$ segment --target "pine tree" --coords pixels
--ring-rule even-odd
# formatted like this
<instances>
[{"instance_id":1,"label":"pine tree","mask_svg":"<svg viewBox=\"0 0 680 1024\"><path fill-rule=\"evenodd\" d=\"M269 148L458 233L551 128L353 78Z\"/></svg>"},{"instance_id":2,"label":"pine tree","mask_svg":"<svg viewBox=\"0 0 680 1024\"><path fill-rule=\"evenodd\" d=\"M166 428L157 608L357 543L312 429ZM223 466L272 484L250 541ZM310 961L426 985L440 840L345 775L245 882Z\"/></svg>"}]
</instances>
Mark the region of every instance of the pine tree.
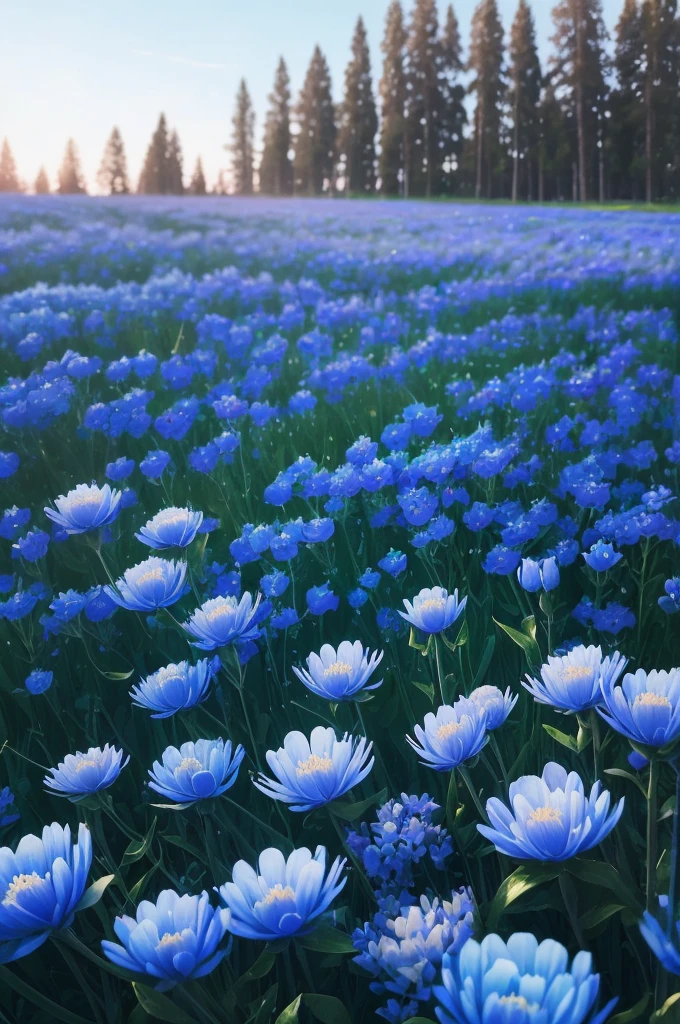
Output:
<instances>
[{"instance_id":1,"label":"pine tree","mask_svg":"<svg viewBox=\"0 0 680 1024\"><path fill-rule=\"evenodd\" d=\"M0 192L17 192L21 191L20 185L15 162L8 140L5 138L0 149Z\"/></svg>"},{"instance_id":2,"label":"pine tree","mask_svg":"<svg viewBox=\"0 0 680 1024\"><path fill-rule=\"evenodd\" d=\"M462 55L459 26L453 7L449 4L440 43L442 63L440 84L441 102L441 140L443 160L442 186L446 192L453 192L461 162L464 139L464 128L467 121L467 114L464 103L465 89L459 81L459 77L464 67Z\"/></svg>"},{"instance_id":3,"label":"pine tree","mask_svg":"<svg viewBox=\"0 0 680 1024\"><path fill-rule=\"evenodd\" d=\"M41 166L40 168L34 184L34 190L35 194L50 194L50 189L49 180L46 172L44 166Z\"/></svg>"},{"instance_id":4,"label":"pine tree","mask_svg":"<svg viewBox=\"0 0 680 1024\"><path fill-rule=\"evenodd\" d=\"M510 69L509 75L510 83L509 99L512 112L513 128L513 160L512 201L518 200L520 165L526 169L527 197L533 199L534 164L537 153L539 128L539 108L541 93L541 69L536 44L533 14L526 0L520 0L512 27L509 47Z\"/></svg>"},{"instance_id":5,"label":"pine tree","mask_svg":"<svg viewBox=\"0 0 680 1024\"><path fill-rule=\"evenodd\" d=\"M345 73L345 94L342 109L339 147L345 158L347 186L349 192L364 194L372 192L375 186L375 140L378 124L375 100L373 96L370 57L366 32L363 20L360 16L357 21L351 47L352 56Z\"/></svg>"},{"instance_id":6,"label":"pine tree","mask_svg":"<svg viewBox=\"0 0 680 1024\"><path fill-rule=\"evenodd\" d=\"M168 161L168 137L167 122L164 114L162 113L149 145L141 173L137 191L143 194L167 194L169 190Z\"/></svg>"},{"instance_id":7,"label":"pine tree","mask_svg":"<svg viewBox=\"0 0 680 1024\"><path fill-rule=\"evenodd\" d=\"M572 152L566 120L562 107L556 96L552 83L548 82L543 94L539 108L538 177L538 201L555 199L561 200L565 198L568 181L571 175L572 161Z\"/></svg>"},{"instance_id":8,"label":"pine tree","mask_svg":"<svg viewBox=\"0 0 680 1024\"><path fill-rule=\"evenodd\" d=\"M640 179L644 172L645 131L644 126L644 47L643 24L638 0L626 0L616 28L616 39L614 55L614 66L616 74L616 87L611 98L612 115L611 126L614 180L614 192L618 197L637 198L639 194Z\"/></svg>"},{"instance_id":9,"label":"pine tree","mask_svg":"<svg viewBox=\"0 0 680 1024\"><path fill-rule=\"evenodd\" d=\"M205 196L207 193L206 182L203 168L201 158L198 157L189 187L189 194L196 196Z\"/></svg>"},{"instance_id":10,"label":"pine tree","mask_svg":"<svg viewBox=\"0 0 680 1024\"><path fill-rule=\"evenodd\" d=\"M76 145L73 139L69 139L66 146L64 156L58 174L58 193L63 194L82 194L86 192L79 156Z\"/></svg>"},{"instance_id":11,"label":"pine tree","mask_svg":"<svg viewBox=\"0 0 680 1024\"><path fill-rule=\"evenodd\" d=\"M330 74L325 57L317 44L314 50L301 92L297 109L298 133L296 138L294 167L296 191L313 195L321 194L325 189L332 190L335 158L336 126Z\"/></svg>"},{"instance_id":12,"label":"pine tree","mask_svg":"<svg viewBox=\"0 0 680 1024\"><path fill-rule=\"evenodd\" d=\"M168 137L167 160L167 193L174 195L181 195L184 193L183 170L183 156L180 141L176 129L172 129Z\"/></svg>"},{"instance_id":13,"label":"pine tree","mask_svg":"<svg viewBox=\"0 0 680 1024\"><path fill-rule=\"evenodd\" d=\"M442 160L442 99L441 88L443 60L439 38L437 10L435 0L416 0L412 15L407 43L407 88L406 117L408 148L407 172L409 193L422 194L428 197L439 190Z\"/></svg>"},{"instance_id":14,"label":"pine tree","mask_svg":"<svg viewBox=\"0 0 680 1024\"><path fill-rule=\"evenodd\" d=\"M641 16L644 45L644 105L645 127L645 186L646 200L649 204L657 194L664 197L668 190L667 173L674 163L680 84L680 29L677 0L643 0Z\"/></svg>"},{"instance_id":15,"label":"pine tree","mask_svg":"<svg viewBox=\"0 0 680 1024\"><path fill-rule=\"evenodd\" d=\"M499 158L501 123L505 93L505 84L503 60L503 30L500 20L496 0L481 0L474 12L472 22L469 65L473 78L469 88L476 96L474 123L475 160L476 166L475 195L479 199L483 194L491 198L494 171Z\"/></svg>"},{"instance_id":16,"label":"pine tree","mask_svg":"<svg viewBox=\"0 0 680 1024\"><path fill-rule=\"evenodd\" d=\"M404 174L405 158L405 112L406 94L405 57L406 33L400 0L392 0L387 12L384 38L382 43L383 71L379 87L381 102L381 122L379 172L382 192L388 195L398 195Z\"/></svg>"},{"instance_id":17,"label":"pine tree","mask_svg":"<svg viewBox=\"0 0 680 1024\"><path fill-rule=\"evenodd\" d=\"M125 151L122 138L118 128L114 127L106 144L98 174L98 183L104 192L111 195L129 194L129 184Z\"/></svg>"},{"instance_id":18,"label":"pine tree","mask_svg":"<svg viewBox=\"0 0 680 1024\"><path fill-rule=\"evenodd\" d=\"M241 79L237 94L235 111L232 121L233 127L231 148L232 158L232 173L235 193L239 195L251 195L253 191L254 124L254 112L250 96L245 79Z\"/></svg>"},{"instance_id":19,"label":"pine tree","mask_svg":"<svg viewBox=\"0 0 680 1024\"><path fill-rule=\"evenodd\" d=\"M269 95L269 109L266 115L262 161L259 170L259 187L261 192L272 195L291 195L293 187L293 168L290 156L291 143L290 120L290 81L285 60L281 57L278 64L272 91Z\"/></svg>"},{"instance_id":20,"label":"pine tree","mask_svg":"<svg viewBox=\"0 0 680 1024\"><path fill-rule=\"evenodd\" d=\"M584 203L593 190L592 183L598 177L600 198L603 199L603 183L604 127L607 97L607 62L605 50L606 37L600 0L560 0L552 12L556 31L553 40L556 50L553 60L554 80L566 106L568 116L576 126L576 157L579 198Z\"/></svg>"}]
</instances>

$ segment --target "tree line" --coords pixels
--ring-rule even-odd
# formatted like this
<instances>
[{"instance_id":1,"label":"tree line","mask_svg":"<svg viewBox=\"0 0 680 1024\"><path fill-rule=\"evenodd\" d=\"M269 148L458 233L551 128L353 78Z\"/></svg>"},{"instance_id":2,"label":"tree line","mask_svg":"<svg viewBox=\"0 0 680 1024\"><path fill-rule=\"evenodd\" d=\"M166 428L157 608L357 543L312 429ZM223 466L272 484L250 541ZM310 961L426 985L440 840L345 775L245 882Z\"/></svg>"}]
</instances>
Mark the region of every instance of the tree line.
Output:
<instances>
[{"instance_id":1,"label":"tree line","mask_svg":"<svg viewBox=\"0 0 680 1024\"><path fill-rule=\"evenodd\" d=\"M409 196L455 195L518 200L667 200L680 198L680 19L677 0L625 0L612 41L608 40L600 0L559 0L553 10L552 53L544 67L539 59L533 14L528 0L519 0L507 41L495 0L480 0L473 13L468 54L464 54L454 5L450 4L440 25L436 0L415 0L407 18L401 0L391 0L382 41L382 72L375 95L367 34L361 16L355 25L341 103L334 103L329 63L316 45L297 102L293 103L286 60L279 59L265 119L261 155L257 160L254 109L245 79L240 82L232 121L230 189L222 172L213 192L251 195L256 191L273 196L335 194ZM207 186L200 157L187 187L179 138L161 114L148 148L136 191L147 194L206 194ZM112 195L132 191L120 130L112 129L97 178L101 188ZM86 190L75 144L69 139L59 173L57 191L67 194ZM18 190L20 184L7 140L0 151L0 191ZM37 193L50 190L42 167L34 186Z\"/></svg>"}]
</instances>

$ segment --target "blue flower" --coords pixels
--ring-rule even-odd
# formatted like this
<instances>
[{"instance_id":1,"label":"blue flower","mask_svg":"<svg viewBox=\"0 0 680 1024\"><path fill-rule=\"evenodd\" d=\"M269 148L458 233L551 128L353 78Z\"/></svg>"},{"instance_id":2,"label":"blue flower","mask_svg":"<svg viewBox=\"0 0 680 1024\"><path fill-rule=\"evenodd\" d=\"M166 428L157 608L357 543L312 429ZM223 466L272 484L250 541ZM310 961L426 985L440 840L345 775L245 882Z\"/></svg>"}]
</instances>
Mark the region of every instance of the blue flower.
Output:
<instances>
[{"instance_id":1,"label":"blue flower","mask_svg":"<svg viewBox=\"0 0 680 1024\"><path fill-rule=\"evenodd\" d=\"M358 579L358 583L363 587L367 589L373 589L380 583L380 574L376 571L367 568Z\"/></svg>"},{"instance_id":2,"label":"blue flower","mask_svg":"<svg viewBox=\"0 0 680 1024\"><path fill-rule=\"evenodd\" d=\"M530 558L522 558L521 563L517 570L517 577L521 587L528 592L533 593L543 589L547 591L553 590L559 585L560 577L556 558L553 556L537 561Z\"/></svg>"},{"instance_id":3,"label":"blue flower","mask_svg":"<svg viewBox=\"0 0 680 1024\"><path fill-rule=\"evenodd\" d=\"M474 689L467 698L462 698L455 702L454 709L463 708L465 701L470 702L481 712L485 715L486 729L492 731L498 728L504 723L517 702L518 694L511 698L509 686L504 693L497 687L492 685L484 685Z\"/></svg>"},{"instance_id":4,"label":"blue flower","mask_svg":"<svg viewBox=\"0 0 680 1024\"><path fill-rule=\"evenodd\" d=\"M272 780L261 774L255 784L262 792L274 799L290 804L293 811L308 811L339 798L366 778L374 765L374 758L370 756L372 745L364 738L356 739L346 734L339 741L333 729L317 726L312 731L309 740L299 731L289 731L284 740L284 746L277 751L269 750L266 755L267 763L278 781Z\"/></svg>"},{"instance_id":5,"label":"blue flower","mask_svg":"<svg viewBox=\"0 0 680 1024\"><path fill-rule=\"evenodd\" d=\"M243 747L239 744L232 755L232 743L219 738L215 740L200 739L195 742L186 742L178 749L170 745L163 753L161 762L156 761L149 773L151 780L149 786L163 797L180 804L185 804L221 795L235 784L240 764L245 754Z\"/></svg>"},{"instance_id":6,"label":"blue flower","mask_svg":"<svg viewBox=\"0 0 680 1024\"><path fill-rule=\"evenodd\" d=\"M358 640L353 643L346 640L339 644L337 651L327 643L322 646L319 655L311 653L307 659L307 670L293 666L293 671L308 689L320 696L332 702L348 700L365 691L376 689L381 685L382 680L367 687L368 681L383 658L383 652L374 651L369 658L369 649L364 650L362 643Z\"/></svg>"},{"instance_id":7,"label":"blue flower","mask_svg":"<svg viewBox=\"0 0 680 1024\"><path fill-rule=\"evenodd\" d=\"M310 588L306 593L306 599L309 610L312 615L322 615L329 611L336 611L339 605L339 598L330 588L329 583L324 583L323 585Z\"/></svg>"},{"instance_id":8,"label":"blue flower","mask_svg":"<svg viewBox=\"0 0 680 1024\"><path fill-rule=\"evenodd\" d=\"M463 888L458 892L452 892L450 899L420 897L419 904L400 907L389 917L380 912L361 929L356 929L352 937L353 943L359 954L354 959L355 963L369 973L372 978L370 988L374 993L396 996L405 1012L398 1015L382 1008L379 1014L391 1021L399 1021L414 1016L411 1005L403 1006L405 1000L415 1000L416 1004L429 1001L432 994L432 986L439 973L445 954L456 955L473 933L473 916L475 907L470 890Z\"/></svg>"},{"instance_id":9,"label":"blue flower","mask_svg":"<svg viewBox=\"0 0 680 1024\"><path fill-rule=\"evenodd\" d=\"M58 620L62 622L67 622L76 617L83 609L87 600L87 596L71 589L66 592L60 592L58 597L53 600L50 605L50 609Z\"/></svg>"},{"instance_id":10,"label":"blue flower","mask_svg":"<svg viewBox=\"0 0 680 1024\"><path fill-rule=\"evenodd\" d=\"M669 672L653 670L648 673L642 669L625 675L620 686L615 686L615 679L605 681L601 684L604 707L598 707L598 711L611 727L633 742L647 747L662 748L674 743L680 736L680 668L673 668Z\"/></svg>"},{"instance_id":11,"label":"blue flower","mask_svg":"<svg viewBox=\"0 0 680 1024\"><path fill-rule=\"evenodd\" d=\"M184 627L194 639L193 646L205 650L211 650L228 645L233 642L244 643L258 638L261 634L258 625L257 613L261 598L259 593L254 604L250 593L246 591L239 600L235 596L217 597L209 600L194 612Z\"/></svg>"},{"instance_id":12,"label":"blue flower","mask_svg":"<svg viewBox=\"0 0 680 1024\"><path fill-rule=\"evenodd\" d=\"M487 740L486 719L485 714L476 708L457 709L448 705L441 705L435 714L431 712L426 714L423 727L416 724L414 730L417 742L407 735L406 739L421 759L421 763L442 772L456 768L479 753Z\"/></svg>"},{"instance_id":13,"label":"blue flower","mask_svg":"<svg viewBox=\"0 0 680 1024\"><path fill-rule=\"evenodd\" d=\"M72 844L70 827L55 823L42 829L42 838L29 834L20 839L15 853L8 847L0 848L0 962L9 962L27 955L42 945L53 931L70 926L77 906L84 892L92 858L91 836L88 828L80 823L76 844Z\"/></svg>"},{"instance_id":14,"label":"blue flower","mask_svg":"<svg viewBox=\"0 0 680 1024\"><path fill-rule=\"evenodd\" d=\"M274 629L286 629L300 622L299 617L295 609L291 607L281 609L278 614L272 616L271 620L271 624Z\"/></svg>"},{"instance_id":15,"label":"blue flower","mask_svg":"<svg viewBox=\"0 0 680 1024\"><path fill-rule=\"evenodd\" d=\"M616 552L611 543L606 543L599 539L595 544L591 545L590 552L584 552L583 557L588 566L598 572L606 571L614 566L621 560L623 556L620 552Z\"/></svg>"},{"instance_id":16,"label":"blue flower","mask_svg":"<svg viewBox=\"0 0 680 1024\"><path fill-rule=\"evenodd\" d=\"M52 685L53 679L53 672L48 670L33 669L25 681L25 688L33 695L38 695L46 691Z\"/></svg>"},{"instance_id":17,"label":"blue flower","mask_svg":"<svg viewBox=\"0 0 680 1024\"><path fill-rule=\"evenodd\" d=\"M276 598L281 596L289 586L290 580L288 576L277 569L273 573L263 576L260 581L261 590L267 598Z\"/></svg>"},{"instance_id":18,"label":"blue flower","mask_svg":"<svg viewBox=\"0 0 680 1024\"><path fill-rule=\"evenodd\" d=\"M68 754L56 768L50 768L44 779L45 786L56 795L66 797L73 802L83 797L109 787L116 781L122 769L129 762L129 756L123 761L123 751L107 744L103 748L91 747L85 753Z\"/></svg>"},{"instance_id":19,"label":"blue flower","mask_svg":"<svg viewBox=\"0 0 680 1024\"><path fill-rule=\"evenodd\" d=\"M540 669L541 680L527 676L527 682L521 683L532 695L537 702L550 705L565 713L583 712L602 703L602 686L616 682L628 662L618 651L603 658L601 647L578 645L559 657L550 656Z\"/></svg>"},{"instance_id":20,"label":"blue flower","mask_svg":"<svg viewBox=\"0 0 680 1024\"><path fill-rule=\"evenodd\" d=\"M159 449L149 451L147 455L139 464L140 471L149 479L159 479L169 464L171 459L169 453Z\"/></svg>"},{"instance_id":21,"label":"blue flower","mask_svg":"<svg viewBox=\"0 0 680 1024\"><path fill-rule=\"evenodd\" d=\"M667 614L673 614L680 611L680 577L674 577L667 580L664 585L665 595L658 598L658 606Z\"/></svg>"},{"instance_id":22,"label":"blue flower","mask_svg":"<svg viewBox=\"0 0 680 1024\"><path fill-rule=\"evenodd\" d=\"M669 900L667 895L659 895L658 901L662 919L661 922L647 910L643 915L643 919L640 923L640 930L645 941L662 966L668 971L676 975L680 975L680 920L674 920L673 908L669 906Z\"/></svg>"},{"instance_id":23,"label":"blue flower","mask_svg":"<svg viewBox=\"0 0 680 1024\"><path fill-rule=\"evenodd\" d=\"M13 475L19 467L20 463L19 457L16 453L0 451L0 479L6 479Z\"/></svg>"},{"instance_id":24,"label":"blue flower","mask_svg":"<svg viewBox=\"0 0 680 1024\"><path fill-rule=\"evenodd\" d=\"M187 566L185 562L176 562L153 556L127 570L114 587L108 586L104 588L107 595L119 606L131 611L150 612L170 606L178 601L184 595Z\"/></svg>"},{"instance_id":25,"label":"blue flower","mask_svg":"<svg viewBox=\"0 0 680 1024\"><path fill-rule=\"evenodd\" d=\"M144 544L153 549L160 550L174 547L185 548L193 541L203 521L203 513L186 508L169 507L160 511L142 527L135 537Z\"/></svg>"},{"instance_id":26,"label":"blue flower","mask_svg":"<svg viewBox=\"0 0 680 1024\"><path fill-rule=\"evenodd\" d=\"M347 860L337 857L326 873L327 850L322 846L318 846L313 856L308 848L294 849L287 859L278 849L268 848L260 854L256 870L243 860L235 863L231 880L217 890L231 912L229 930L237 936L264 941L271 941L309 932L314 922L325 911L344 887L347 878L340 878Z\"/></svg>"},{"instance_id":27,"label":"blue flower","mask_svg":"<svg viewBox=\"0 0 680 1024\"><path fill-rule=\"evenodd\" d=\"M6 828L15 822L20 819L21 815L16 809L14 802L15 798L13 793L7 785L0 792L0 828Z\"/></svg>"},{"instance_id":28,"label":"blue flower","mask_svg":"<svg viewBox=\"0 0 680 1024\"><path fill-rule=\"evenodd\" d=\"M24 538L19 537L12 547L12 558L22 558L27 561L32 563L37 561L47 553L50 537L45 531L38 530L28 532Z\"/></svg>"},{"instance_id":29,"label":"blue flower","mask_svg":"<svg viewBox=\"0 0 680 1024\"><path fill-rule=\"evenodd\" d=\"M133 686L130 692L134 704L153 712L152 718L163 719L171 716L179 711L195 707L207 698L211 679L214 673L219 670L219 658L217 666L205 658L192 665L187 660L176 664L170 664L149 675L138 684Z\"/></svg>"},{"instance_id":30,"label":"blue flower","mask_svg":"<svg viewBox=\"0 0 680 1024\"><path fill-rule=\"evenodd\" d=\"M390 549L390 552L380 560L378 562L378 566L394 578L401 574L406 569L407 563L407 556L398 550Z\"/></svg>"},{"instance_id":31,"label":"blue flower","mask_svg":"<svg viewBox=\"0 0 680 1024\"><path fill-rule=\"evenodd\" d=\"M206 976L217 966L229 951L229 945L217 950L227 931L230 915L228 910L212 908L206 891L198 895L181 895L170 889L161 891L155 904L145 899L138 905L135 919L125 914L115 919L114 930L122 945L108 940L102 940L102 948L107 958L120 967L150 979L157 991L166 991L177 984Z\"/></svg>"},{"instance_id":32,"label":"blue flower","mask_svg":"<svg viewBox=\"0 0 680 1024\"><path fill-rule=\"evenodd\" d=\"M599 991L600 976L592 973L592 956L583 950L577 953L570 966L568 950L555 940L547 939L540 943L532 934L516 932L505 942L496 934L487 935L480 943L472 938L467 940L458 956L443 956L442 985L434 987L434 994L441 1007L436 1010L440 1024L554 1024L603 1024L617 1001L613 999L598 1013L594 1012Z\"/></svg>"},{"instance_id":33,"label":"blue flower","mask_svg":"<svg viewBox=\"0 0 680 1024\"><path fill-rule=\"evenodd\" d=\"M497 545L489 551L482 565L484 571L490 574L503 575L509 575L516 569L520 562L521 558L520 553L503 545Z\"/></svg>"},{"instance_id":34,"label":"blue flower","mask_svg":"<svg viewBox=\"0 0 680 1024\"><path fill-rule=\"evenodd\" d=\"M348 602L352 608L357 609L362 607L369 601L369 596L367 592L361 588L358 587L348 593L347 598Z\"/></svg>"},{"instance_id":35,"label":"blue flower","mask_svg":"<svg viewBox=\"0 0 680 1024\"><path fill-rule=\"evenodd\" d=\"M69 534L82 534L110 524L116 519L120 511L121 493L111 489L107 483L100 488L94 483L90 485L80 484L65 495L61 495L55 501L56 511L49 507L45 507L44 511L49 518Z\"/></svg>"},{"instance_id":36,"label":"blue flower","mask_svg":"<svg viewBox=\"0 0 680 1024\"><path fill-rule=\"evenodd\" d=\"M510 809L494 796L487 801L486 809L491 825L477 825L478 831L493 843L498 851L516 858L554 862L567 860L596 846L613 830L623 812L624 802L623 797L610 813L610 795L608 791L601 791L601 783L597 781L586 798L583 782L578 775L553 762L548 762L541 776L524 776L509 786Z\"/></svg>"},{"instance_id":37,"label":"blue flower","mask_svg":"<svg viewBox=\"0 0 680 1024\"><path fill-rule=\"evenodd\" d=\"M467 601L467 596L459 602L457 588L451 596L446 589L437 586L433 588L424 588L415 596L412 603L406 599L402 600L407 611L398 614L412 626L428 634L437 634L450 627L464 611Z\"/></svg>"},{"instance_id":38,"label":"blue flower","mask_svg":"<svg viewBox=\"0 0 680 1024\"><path fill-rule=\"evenodd\" d=\"M123 481L129 477L134 470L135 466L135 460L130 458L121 457L116 460L107 464L105 472L107 479L117 482Z\"/></svg>"},{"instance_id":39,"label":"blue flower","mask_svg":"<svg viewBox=\"0 0 680 1024\"><path fill-rule=\"evenodd\" d=\"M107 592L108 588L100 586L96 586L89 591L86 596L86 602L83 610L84 614L88 621L97 622L103 621L113 615L117 609L118 605Z\"/></svg>"}]
</instances>

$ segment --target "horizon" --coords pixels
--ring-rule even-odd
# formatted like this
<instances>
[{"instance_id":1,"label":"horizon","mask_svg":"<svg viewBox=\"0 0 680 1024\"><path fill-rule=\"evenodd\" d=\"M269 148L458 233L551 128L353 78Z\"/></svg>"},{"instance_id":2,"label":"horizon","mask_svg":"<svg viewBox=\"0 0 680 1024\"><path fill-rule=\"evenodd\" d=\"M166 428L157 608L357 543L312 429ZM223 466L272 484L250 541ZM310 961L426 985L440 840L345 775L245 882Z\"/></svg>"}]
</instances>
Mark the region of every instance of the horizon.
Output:
<instances>
[{"instance_id":1,"label":"horizon","mask_svg":"<svg viewBox=\"0 0 680 1024\"><path fill-rule=\"evenodd\" d=\"M381 43L388 0L351 0L341 7L322 7L312 0L296 0L288 9L272 0L260 0L246 9L232 1L218 8L209 0L196 0L188 23L185 6L174 0L164 4L151 0L140 10L131 0L120 0L116 10L93 10L81 0L67 0L56 10L44 0L37 0L29 7L3 10L7 55L0 65L0 93L6 97L21 96L21 102L10 102L8 111L0 108L0 138L7 137L21 179L31 191L40 166L44 166L53 189L68 137L77 144L88 191L98 194L96 175L106 141L114 125L120 129L126 151L131 185L135 187L146 149L161 112L178 132L184 155L184 176L187 182L200 155L209 188L213 187L220 171L229 172L229 143L236 90L241 77L246 79L256 113L256 152L261 149L264 116L278 58L283 55L290 73L293 102L297 98L314 46L318 43L330 63L334 100L341 100L353 29L360 14L365 22L371 54L374 93L381 73ZM543 63L550 53L552 0L532 0L538 47ZM466 53L474 0L456 0L454 4ZM611 35L624 0L603 0L605 23ZM498 0L506 38L518 0ZM447 0L436 0L441 21ZM236 42L225 46L229 28Z\"/></svg>"}]
</instances>

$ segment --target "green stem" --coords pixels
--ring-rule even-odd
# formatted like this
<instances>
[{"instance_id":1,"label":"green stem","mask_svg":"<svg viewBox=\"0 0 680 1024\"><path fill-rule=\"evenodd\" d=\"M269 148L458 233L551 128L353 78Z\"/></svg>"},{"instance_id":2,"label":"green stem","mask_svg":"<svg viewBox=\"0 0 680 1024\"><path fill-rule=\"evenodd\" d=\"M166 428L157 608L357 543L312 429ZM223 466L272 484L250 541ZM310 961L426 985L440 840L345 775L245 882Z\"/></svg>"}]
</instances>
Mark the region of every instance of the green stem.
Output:
<instances>
[{"instance_id":1,"label":"green stem","mask_svg":"<svg viewBox=\"0 0 680 1024\"><path fill-rule=\"evenodd\" d=\"M651 911L654 905L656 886L657 836L657 800L659 761L654 756L650 761L647 800L647 824L646 837L647 853L646 876L646 909Z\"/></svg>"},{"instance_id":2,"label":"green stem","mask_svg":"<svg viewBox=\"0 0 680 1024\"><path fill-rule=\"evenodd\" d=\"M44 1010L48 1014L48 1019L65 1022L65 1024L92 1024L92 1022L63 1008L25 982L13 972L2 966L0 970L0 980L8 987L12 989L25 999Z\"/></svg>"},{"instance_id":3,"label":"green stem","mask_svg":"<svg viewBox=\"0 0 680 1024\"><path fill-rule=\"evenodd\" d=\"M484 822L488 822L488 818L479 798L472 783L472 781L466 768L459 766L458 770L464 781L479 815Z\"/></svg>"},{"instance_id":4,"label":"green stem","mask_svg":"<svg viewBox=\"0 0 680 1024\"><path fill-rule=\"evenodd\" d=\"M595 708L592 708L590 714L590 726L592 734L593 755L594 775L594 781L598 781L600 767L599 763L600 749L600 739L599 716Z\"/></svg>"},{"instance_id":5,"label":"green stem","mask_svg":"<svg viewBox=\"0 0 680 1024\"><path fill-rule=\"evenodd\" d=\"M489 744L494 753L500 768L506 788L508 787L509 779L505 766L500 748L493 732L489 733Z\"/></svg>"},{"instance_id":6,"label":"green stem","mask_svg":"<svg viewBox=\"0 0 680 1024\"><path fill-rule=\"evenodd\" d=\"M435 658L437 675L441 700L442 705L446 703L444 692L444 681L442 672L441 659L440 642L437 636L434 636Z\"/></svg>"}]
</instances>

